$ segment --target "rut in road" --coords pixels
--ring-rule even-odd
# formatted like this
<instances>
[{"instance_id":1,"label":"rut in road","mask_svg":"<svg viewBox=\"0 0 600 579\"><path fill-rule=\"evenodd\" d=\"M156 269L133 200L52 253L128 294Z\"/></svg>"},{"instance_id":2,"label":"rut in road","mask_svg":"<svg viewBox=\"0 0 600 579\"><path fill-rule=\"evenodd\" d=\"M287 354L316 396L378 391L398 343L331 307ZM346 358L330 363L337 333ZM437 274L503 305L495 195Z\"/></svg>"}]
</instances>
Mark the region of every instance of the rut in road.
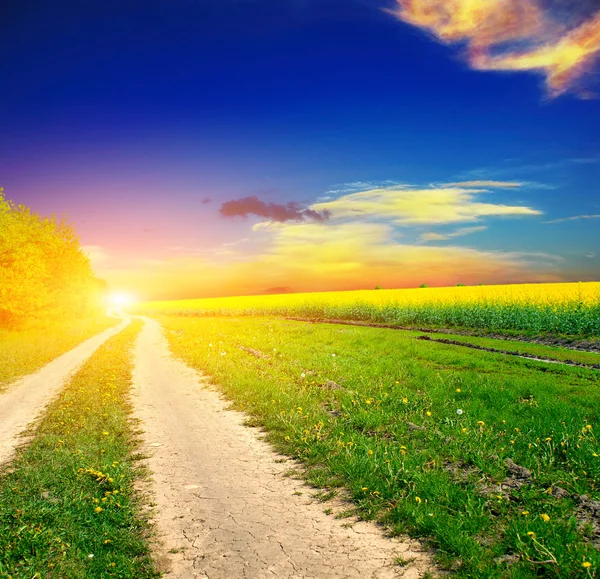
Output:
<instances>
[{"instance_id":1,"label":"rut in road","mask_svg":"<svg viewBox=\"0 0 600 579\"><path fill-rule=\"evenodd\" d=\"M152 491L157 509L154 520L161 543L155 550L155 557L168 577L221 579L262 578L417 578L434 569L431 559L418 542L385 537L376 524L333 517L324 513L325 505L311 498L312 488L283 475L294 463L277 454L259 436L256 430L244 426L245 415L228 409L228 403L194 371L171 356L160 326L156 321L147 320L137 342L133 393L134 413L143 423L144 451L149 454L148 465L153 473ZM402 568L394 562L399 557L411 563Z\"/></svg>"},{"instance_id":2,"label":"rut in road","mask_svg":"<svg viewBox=\"0 0 600 579\"><path fill-rule=\"evenodd\" d=\"M131 322L128 318L118 324L83 342L73 349L58 357L33 374L20 379L8 386L7 390L0 394L0 466L11 459L20 441L19 435L26 430L29 424L39 417L45 408L83 363L107 340L121 331Z\"/></svg>"}]
</instances>

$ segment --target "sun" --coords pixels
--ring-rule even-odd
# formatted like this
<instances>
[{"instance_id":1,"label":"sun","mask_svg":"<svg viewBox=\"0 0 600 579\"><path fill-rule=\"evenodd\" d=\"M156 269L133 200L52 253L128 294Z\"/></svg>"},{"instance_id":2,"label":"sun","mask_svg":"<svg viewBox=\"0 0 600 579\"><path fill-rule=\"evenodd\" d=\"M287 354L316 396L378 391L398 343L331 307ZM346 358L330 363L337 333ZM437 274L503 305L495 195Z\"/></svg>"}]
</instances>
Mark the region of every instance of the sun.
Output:
<instances>
[{"instance_id":1,"label":"sun","mask_svg":"<svg viewBox=\"0 0 600 579\"><path fill-rule=\"evenodd\" d=\"M131 305L137 302L136 297L132 294L124 292L114 292L109 295L107 301L108 305L117 308L123 308Z\"/></svg>"}]
</instances>

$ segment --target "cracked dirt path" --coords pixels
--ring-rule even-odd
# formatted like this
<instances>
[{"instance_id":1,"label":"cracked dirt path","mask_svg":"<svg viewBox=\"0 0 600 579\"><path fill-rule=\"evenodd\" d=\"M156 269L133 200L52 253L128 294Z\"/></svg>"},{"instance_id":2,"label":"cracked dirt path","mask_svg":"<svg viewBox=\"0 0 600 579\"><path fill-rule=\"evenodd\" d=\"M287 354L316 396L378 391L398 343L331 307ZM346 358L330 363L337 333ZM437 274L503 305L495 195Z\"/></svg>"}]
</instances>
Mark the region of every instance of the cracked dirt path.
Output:
<instances>
[{"instance_id":1,"label":"cracked dirt path","mask_svg":"<svg viewBox=\"0 0 600 579\"><path fill-rule=\"evenodd\" d=\"M283 476L295 463L275 453L254 429L244 426L244 414L228 409L228 403L185 364L172 358L158 322L148 319L137 341L133 396L135 416L143 421L143 450L149 454L148 465L153 472L152 492L157 509L154 522L161 542L155 549L156 559L169 578L241 579L278 578L343 578L380 579L396 577L415 579L434 569L430 558L416 541L387 538L375 524L349 519L338 519L324 513L324 509L337 506L330 501L322 504L311 497L313 490L300 481ZM396 557L413 561L402 568L393 564ZM344 508L340 501L336 509Z\"/></svg>"},{"instance_id":2,"label":"cracked dirt path","mask_svg":"<svg viewBox=\"0 0 600 579\"><path fill-rule=\"evenodd\" d=\"M83 363L107 340L121 331L131 322L128 318L118 324L83 342L71 350L61 355L33 374L21 378L9 385L7 389L0 394L0 465L10 460L13 456L16 448L22 440L19 435L27 429L28 425L41 415L45 408Z\"/></svg>"}]
</instances>

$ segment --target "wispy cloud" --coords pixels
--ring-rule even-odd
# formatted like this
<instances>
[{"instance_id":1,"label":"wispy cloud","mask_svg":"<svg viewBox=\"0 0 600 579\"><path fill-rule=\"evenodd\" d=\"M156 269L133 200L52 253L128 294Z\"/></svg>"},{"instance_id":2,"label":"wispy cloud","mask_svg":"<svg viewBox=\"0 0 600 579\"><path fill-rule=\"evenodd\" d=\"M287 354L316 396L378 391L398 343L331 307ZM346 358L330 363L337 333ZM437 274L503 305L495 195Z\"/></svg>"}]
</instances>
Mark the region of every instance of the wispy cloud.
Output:
<instances>
[{"instance_id":1,"label":"wispy cloud","mask_svg":"<svg viewBox=\"0 0 600 579\"><path fill-rule=\"evenodd\" d=\"M426 189L414 188L398 188L392 187L364 191L341 196L337 199L313 204L310 208L318 212L326 212L334 219L385 219L402 226L472 222L484 217L497 216L525 216L540 215L541 211L528 207L507 205L496 203L486 203L478 200L476 196L489 192L485 189L477 188L443 187Z\"/></svg>"},{"instance_id":2,"label":"wispy cloud","mask_svg":"<svg viewBox=\"0 0 600 579\"><path fill-rule=\"evenodd\" d=\"M479 187L490 188L519 188L524 184L520 182L507 182L503 181L483 180L474 180L472 181L465 181L461 182L449 183L442 185L445 187L466 187L475 188Z\"/></svg>"},{"instance_id":3,"label":"wispy cloud","mask_svg":"<svg viewBox=\"0 0 600 579\"><path fill-rule=\"evenodd\" d=\"M600 214L594 214L590 215L581 215L563 218L560 218L542 222L545 224L554 224L559 223L579 220L598 219L600 218Z\"/></svg>"},{"instance_id":4,"label":"wispy cloud","mask_svg":"<svg viewBox=\"0 0 600 579\"><path fill-rule=\"evenodd\" d=\"M524 163L518 164L518 160L511 159L506 161L506 166L502 167L496 166L475 168L462 172L458 177L468 182L471 180L479 180L493 178L502 178L508 176L552 172L567 169L572 169L578 166L582 166L600 164L600 156L592 157L570 158L556 160L543 163ZM547 189L556 188L556 186L527 180L521 181L523 188L534 189Z\"/></svg>"},{"instance_id":5,"label":"wispy cloud","mask_svg":"<svg viewBox=\"0 0 600 579\"><path fill-rule=\"evenodd\" d=\"M253 215L278 222L311 220L316 221L324 221L329 218L329 214L326 210L321 212L308 208L304 208L299 204L294 202L290 202L286 204L279 204L262 201L256 195L226 202L221 205L220 212L223 217L246 217Z\"/></svg>"},{"instance_id":6,"label":"wispy cloud","mask_svg":"<svg viewBox=\"0 0 600 579\"><path fill-rule=\"evenodd\" d=\"M358 181L335 185L332 189L328 190L325 195L318 200L326 200L330 199L332 195L339 195L372 189L378 189L382 188L395 187L400 188L404 186L400 183L392 180L384 180L378 181L372 180L374 181Z\"/></svg>"},{"instance_id":7,"label":"wispy cloud","mask_svg":"<svg viewBox=\"0 0 600 579\"><path fill-rule=\"evenodd\" d=\"M462 228L446 234L442 234L434 232L425 233L420 236L420 241L440 241L449 240L454 238L461 237L486 230L488 226L478 226L476 227Z\"/></svg>"},{"instance_id":8,"label":"wispy cloud","mask_svg":"<svg viewBox=\"0 0 600 579\"><path fill-rule=\"evenodd\" d=\"M551 96L556 96L574 87L591 68L600 53L600 11L590 14L581 11L580 3L573 2L567 18L563 14L559 22L540 0L396 0L398 6L392 13L402 21L429 31L439 40L446 43L465 43L468 48L467 59L474 69L488 71L535 71L545 75L547 90ZM564 23L572 21L578 23L571 27ZM581 97L588 94L584 91L580 91Z\"/></svg>"}]
</instances>

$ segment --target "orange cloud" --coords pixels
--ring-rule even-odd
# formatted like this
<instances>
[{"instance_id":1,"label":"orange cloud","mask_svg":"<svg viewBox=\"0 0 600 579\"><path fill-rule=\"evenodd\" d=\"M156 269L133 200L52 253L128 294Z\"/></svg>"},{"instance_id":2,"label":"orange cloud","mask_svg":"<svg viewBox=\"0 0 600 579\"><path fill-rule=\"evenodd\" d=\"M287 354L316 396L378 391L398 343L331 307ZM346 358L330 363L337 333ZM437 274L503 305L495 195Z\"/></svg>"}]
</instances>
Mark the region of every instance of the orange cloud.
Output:
<instances>
[{"instance_id":1,"label":"orange cloud","mask_svg":"<svg viewBox=\"0 0 600 579\"><path fill-rule=\"evenodd\" d=\"M241 261L214 261L199 257L187 257L168 260L150 266L140 263L137 267L125 266L101 272L113 287L135 292L142 299L165 299L260 294L273 287L288 287L297 292L357 289L365 289L380 285L387 287L415 287L423 283L434 285L517 282L560 281L559 261L551 255L481 250L457 246L443 247L416 245L400 242L393 226L381 223L311 223L274 223L260 231L269 237L267 246Z\"/></svg>"},{"instance_id":2,"label":"orange cloud","mask_svg":"<svg viewBox=\"0 0 600 579\"><path fill-rule=\"evenodd\" d=\"M472 67L479 70L514 71L535 71L545 74L548 91L552 96L556 96L572 88L590 68L600 53L600 10L574 28L568 29L553 19L548 10L544 10L538 0L396 0L398 8L392 13L403 21L429 31L437 38L445 43L466 42L469 49L469 61Z\"/></svg>"}]
</instances>

